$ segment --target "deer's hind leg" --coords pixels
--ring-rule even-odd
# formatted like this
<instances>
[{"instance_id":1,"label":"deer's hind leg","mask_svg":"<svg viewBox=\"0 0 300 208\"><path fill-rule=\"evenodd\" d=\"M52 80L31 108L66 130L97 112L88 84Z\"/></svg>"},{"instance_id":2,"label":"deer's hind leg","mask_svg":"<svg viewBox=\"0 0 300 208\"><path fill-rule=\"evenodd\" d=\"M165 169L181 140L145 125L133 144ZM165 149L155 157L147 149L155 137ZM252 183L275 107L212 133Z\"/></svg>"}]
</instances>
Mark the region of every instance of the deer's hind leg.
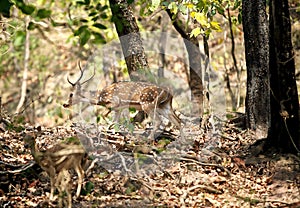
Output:
<instances>
[{"instance_id":1,"label":"deer's hind leg","mask_svg":"<svg viewBox=\"0 0 300 208\"><path fill-rule=\"evenodd\" d=\"M72 206L72 202L71 187L70 180L71 182L71 177L69 171L65 169L62 169L58 174L56 182L56 187L57 187L59 191L59 195L58 204L60 208L64 207L65 204L67 206L65 207L71 208ZM65 193L67 197L67 201L65 200L64 199Z\"/></svg>"}]
</instances>

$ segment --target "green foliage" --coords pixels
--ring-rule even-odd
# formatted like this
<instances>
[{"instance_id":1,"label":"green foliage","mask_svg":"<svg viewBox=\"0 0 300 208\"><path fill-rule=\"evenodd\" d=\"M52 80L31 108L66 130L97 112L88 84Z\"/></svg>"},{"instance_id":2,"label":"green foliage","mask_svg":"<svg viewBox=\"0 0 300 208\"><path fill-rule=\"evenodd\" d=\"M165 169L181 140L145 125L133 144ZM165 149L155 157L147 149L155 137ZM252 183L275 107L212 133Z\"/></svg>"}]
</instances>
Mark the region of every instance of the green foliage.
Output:
<instances>
[{"instance_id":1,"label":"green foliage","mask_svg":"<svg viewBox=\"0 0 300 208\"><path fill-rule=\"evenodd\" d=\"M73 61L79 57L86 57L91 53L92 47L98 47L93 44L101 44L115 37L116 34L112 28L112 18L108 1L102 0L77 0L57 1L35 0L31 1L17 0L0 0L0 13L8 15L12 5L18 10L17 14L17 18L5 19L7 24L5 32L7 33L7 40L1 42L0 71L1 76L5 76L2 86L2 91L8 91L7 89L14 85L14 93L20 93L19 89L22 76L22 69L24 58L25 31L24 16L29 16L31 21L27 28L30 32L30 55L28 79L33 80L37 77L39 83L29 82L28 89L37 85L39 89L32 89L31 95L35 96L39 92L46 95L35 107L39 110L41 102L45 104L54 104L56 99L63 99L64 94L58 94L57 91L50 95L41 91L44 90L59 90L60 86L53 86L46 82L54 74L65 73L70 68L62 57L66 57L69 62ZM147 1L143 0L135 1L126 1L134 7L139 4L141 8L140 12L144 15L154 14L161 9L168 9L174 14L181 13L191 18L186 22L188 24L193 21L199 25L192 31L191 36L196 36L204 34L210 34L211 31L220 31L221 27L214 17L215 14L219 14L226 15L226 9L229 8L238 10L240 7L240 1L236 0L228 1L205 0L199 1L175 1L155 0ZM46 109L44 106L43 112L48 111L47 116L52 118L56 122L61 122L67 118L65 110L57 106ZM65 39L73 44L70 47L70 53L63 52L60 47L64 37L60 37L62 31L70 36ZM122 70L126 68L125 59L119 62ZM124 122L124 126L133 131L133 125ZM56 32L52 38L53 27L57 27L58 34ZM232 21L238 23L241 19L233 17ZM155 78L145 75L150 80L155 83ZM102 117L97 117L97 123L101 122ZM13 110L15 103L11 103L11 110ZM128 72L124 71L125 76L128 76ZM6 97L11 94L7 92Z\"/></svg>"},{"instance_id":2,"label":"green foliage","mask_svg":"<svg viewBox=\"0 0 300 208\"><path fill-rule=\"evenodd\" d=\"M7 123L7 129L10 131L21 132L25 130L25 127L23 126L25 118L25 117L21 115L19 116L15 116L12 121L11 123Z\"/></svg>"},{"instance_id":3,"label":"green foliage","mask_svg":"<svg viewBox=\"0 0 300 208\"><path fill-rule=\"evenodd\" d=\"M110 11L108 5L102 1L83 0L83 1L72 0L68 1L70 12L66 17L69 17L69 19L65 19L67 23L72 29L74 37L78 37L80 46L86 45L89 41L94 44L102 44L106 43L106 39L104 33L103 35L103 30L107 30L107 26L102 23L105 22L109 22ZM34 4L28 4L21 0L13 0L12 3L25 15L30 15L32 19L36 20L29 23L28 29L33 30L40 27L36 22L45 19L49 19L53 27L61 26L61 23L59 23L52 17L58 15L54 13L56 8L50 7L48 5L47 9L40 6L38 2ZM11 6L10 2L6 3L7 0L1 2L0 6L3 5L2 10L0 12L8 15L8 12ZM72 18L70 14L78 9L85 13L79 17Z\"/></svg>"},{"instance_id":4,"label":"green foliage","mask_svg":"<svg viewBox=\"0 0 300 208\"><path fill-rule=\"evenodd\" d=\"M136 108L132 107L129 107L129 112L132 113L136 113Z\"/></svg>"},{"instance_id":5,"label":"green foliage","mask_svg":"<svg viewBox=\"0 0 300 208\"><path fill-rule=\"evenodd\" d=\"M47 9L41 8L43 9L39 9L37 12L36 16L41 19L48 18L51 16L52 11Z\"/></svg>"},{"instance_id":6,"label":"green foliage","mask_svg":"<svg viewBox=\"0 0 300 208\"><path fill-rule=\"evenodd\" d=\"M30 4L25 4L23 0L14 0L13 2L16 6L16 7L22 11L22 13L27 14L25 15L30 15L35 11L36 7L34 5Z\"/></svg>"},{"instance_id":7,"label":"green foliage","mask_svg":"<svg viewBox=\"0 0 300 208\"><path fill-rule=\"evenodd\" d=\"M129 5L133 3L135 1L133 0L127 0L127 2Z\"/></svg>"},{"instance_id":8,"label":"green foliage","mask_svg":"<svg viewBox=\"0 0 300 208\"><path fill-rule=\"evenodd\" d=\"M149 10L153 12L157 10L160 5L160 0L152 0L151 2L151 6L150 4Z\"/></svg>"},{"instance_id":9,"label":"green foliage","mask_svg":"<svg viewBox=\"0 0 300 208\"><path fill-rule=\"evenodd\" d=\"M160 139L157 144L157 150L156 148L157 153L161 153L161 152L165 151L167 145L171 143L170 139L166 138L165 139L164 137Z\"/></svg>"},{"instance_id":10,"label":"green foliage","mask_svg":"<svg viewBox=\"0 0 300 208\"><path fill-rule=\"evenodd\" d=\"M81 190L81 194L86 196L87 195L91 193L94 189L94 184L93 183L89 181L89 182L86 183L84 189Z\"/></svg>"},{"instance_id":11,"label":"green foliage","mask_svg":"<svg viewBox=\"0 0 300 208\"><path fill-rule=\"evenodd\" d=\"M1 0L0 3L0 14L1 14L5 17L10 17L10 9L13 4L8 0Z\"/></svg>"},{"instance_id":12,"label":"green foliage","mask_svg":"<svg viewBox=\"0 0 300 208\"><path fill-rule=\"evenodd\" d=\"M86 44L90 38L91 36L91 32L89 30L87 25L86 25L79 27L76 31L75 29L74 36L79 36L80 40L80 45L82 46Z\"/></svg>"},{"instance_id":13,"label":"green foliage","mask_svg":"<svg viewBox=\"0 0 300 208\"><path fill-rule=\"evenodd\" d=\"M105 0L95 1L79 1L75 0L59 1L34 0L29 2L24 0L0 0L0 15L9 17L9 13L10 9L14 8L14 18L2 18L3 30L4 31L1 35L0 60L0 75L4 80L0 85L3 101L8 102L5 109L10 112L14 111L19 98L20 88L22 81L22 76L24 61L24 49L26 38L26 29L30 31L30 53L28 77L28 100L36 100L34 104L30 104L28 111L31 107L35 108L35 112L29 114L47 115L45 117L50 118L48 125L57 124L63 122L67 117L68 112L60 106L54 106L56 99L64 99L62 94L58 92L61 86L48 82L53 75L61 76L64 71L61 71L61 67L66 67L66 63L63 57L66 56L70 61L91 53L88 51L97 46L92 45L105 43L109 34L111 39L115 37L112 29L107 28L110 23L110 9ZM70 48L72 53L62 53L60 46L64 39L72 41ZM36 116L25 118L25 122L35 122ZM44 94L44 89L47 89L46 96L38 100L37 97L39 93ZM36 113L40 109L42 105L47 105L47 109L43 106L41 110L44 113ZM65 37L61 36L61 31L70 37ZM54 27L59 27L54 30L60 32L52 34ZM24 25L28 18L29 22L27 28ZM13 100L9 101L12 96Z\"/></svg>"},{"instance_id":14,"label":"green foliage","mask_svg":"<svg viewBox=\"0 0 300 208\"><path fill-rule=\"evenodd\" d=\"M25 38L25 34L26 35L24 31L18 30L14 35L15 37L13 43L15 47L20 47L24 45Z\"/></svg>"},{"instance_id":15,"label":"green foliage","mask_svg":"<svg viewBox=\"0 0 300 208\"><path fill-rule=\"evenodd\" d=\"M222 31L220 24L216 18L214 18L217 13L225 17L226 17L226 10L230 8L232 10L238 10L238 17L232 17L234 24L240 24L242 19L241 18L241 0L206 0L190 1L186 0L180 1L167 1L151 0L153 1L140 0L139 2L141 6L140 14L144 16L149 16L161 7L161 9L168 10L173 14L174 19L178 13L188 16L186 24L189 24L189 22L196 22L198 26L193 29L190 34L191 37L196 37L199 35L204 35L208 37L213 31L220 32Z\"/></svg>"},{"instance_id":16,"label":"green foliage","mask_svg":"<svg viewBox=\"0 0 300 208\"><path fill-rule=\"evenodd\" d=\"M192 36L196 37L201 34L202 35L208 36L214 31L220 32L221 28L219 22L215 21L213 17L217 14L217 12L223 15L224 11L223 5L222 5L220 1L214 0L208 0L206 1L202 0L204 1L190 2L186 2L182 4L179 5L172 2L172 4L166 5L169 10L175 15L178 11L185 15L188 14L191 18L191 22L196 22L199 27L194 28L189 36L193 37Z\"/></svg>"},{"instance_id":17,"label":"green foliage","mask_svg":"<svg viewBox=\"0 0 300 208\"><path fill-rule=\"evenodd\" d=\"M103 24L102 23L108 20L109 7L108 6L97 1L83 0L85 1L76 1L75 6L81 8L86 11L87 15L87 17L85 18L81 18L79 24L79 28L74 31L74 36L78 36L80 45L83 46L90 41L93 43L98 44L102 44L106 43L105 37L102 33L102 31L108 29L106 28L108 27Z\"/></svg>"}]
</instances>

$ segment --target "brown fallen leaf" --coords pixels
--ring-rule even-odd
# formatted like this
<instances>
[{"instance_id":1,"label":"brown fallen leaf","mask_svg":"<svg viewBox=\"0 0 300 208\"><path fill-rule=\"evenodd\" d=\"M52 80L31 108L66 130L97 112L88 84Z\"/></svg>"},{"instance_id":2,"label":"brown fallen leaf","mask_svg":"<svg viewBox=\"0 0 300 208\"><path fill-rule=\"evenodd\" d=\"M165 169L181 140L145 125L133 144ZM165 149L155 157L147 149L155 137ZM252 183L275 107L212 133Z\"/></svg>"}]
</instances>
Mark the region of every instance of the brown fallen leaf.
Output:
<instances>
[{"instance_id":1,"label":"brown fallen leaf","mask_svg":"<svg viewBox=\"0 0 300 208\"><path fill-rule=\"evenodd\" d=\"M234 157L233 160L240 168L241 166L246 169L245 162L243 159L236 157Z\"/></svg>"}]
</instances>

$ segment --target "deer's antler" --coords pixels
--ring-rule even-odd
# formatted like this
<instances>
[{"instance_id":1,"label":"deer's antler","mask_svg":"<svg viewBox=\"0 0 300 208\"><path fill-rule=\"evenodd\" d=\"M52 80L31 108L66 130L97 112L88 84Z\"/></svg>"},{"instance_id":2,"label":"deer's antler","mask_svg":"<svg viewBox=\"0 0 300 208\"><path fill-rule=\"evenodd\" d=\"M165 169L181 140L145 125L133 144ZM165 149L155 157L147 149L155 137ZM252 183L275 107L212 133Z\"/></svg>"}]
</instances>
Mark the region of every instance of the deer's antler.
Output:
<instances>
[{"instance_id":1,"label":"deer's antler","mask_svg":"<svg viewBox=\"0 0 300 208\"><path fill-rule=\"evenodd\" d=\"M67 81L74 87L77 83L78 84L81 79L82 79L84 72L81 67L80 61L78 61L78 65L81 73L80 76L75 83L72 83L69 79L69 77L67 77Z\"/></svg>"},{"instance_id":2,"label":"deer's antler","mask_svg":"<svg viewBox=\"0 0 300 208\"><path fill-rule=\"evenodd\" d=\"M80 74L81 72L80 76L75 83L72 83L69 79L69 77L67 77L67 81L74 87L76 86L74 85L80 84L78 85L82 85L91 80L95 75L95 66L94 69L93 74L90 78L85 81L81 83L80 82L81 78L82 79L84 72L84 70L82 69L80 61L78 61L78 65L80 70Z\"/></svg>"}]
</instances>

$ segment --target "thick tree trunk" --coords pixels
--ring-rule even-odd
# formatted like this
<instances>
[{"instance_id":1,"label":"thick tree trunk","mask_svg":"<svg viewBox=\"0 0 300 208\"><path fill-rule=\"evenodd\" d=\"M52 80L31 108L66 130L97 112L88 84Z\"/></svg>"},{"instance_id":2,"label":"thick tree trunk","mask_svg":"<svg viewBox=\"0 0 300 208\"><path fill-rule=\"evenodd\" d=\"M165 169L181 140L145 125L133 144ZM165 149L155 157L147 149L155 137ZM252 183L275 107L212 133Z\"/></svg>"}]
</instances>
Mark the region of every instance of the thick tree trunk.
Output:
<instances>
[{"instance_id":1,"label":"thick tree trunk","mask_svg":"<svg viewBox=\"0 0 300 208\"><path fill-rule=\"evenodd\" d=\"M242 5L244 38L245 42L245 47L247 71L247 83L246 106L246 118L247 127L256 131L257 138L266 138L270 123L270 107L269 74L269 43L267 18L265 1L257 0L250 0L252 1L243 0Z\"/></svg>"},{"instance_id":2,"label":"thick tree trunk","mask_svg":"<svg viewBox=\"0 0 300 208\"><path fill-rule=\"evenodd\" d=\"M139 71L143 72L144 69L149 69L147 59L144 50L142 41L139 33L139 29L137 25L136 20L131 9L126 0L109 0L112 13L112 19L115 24L118 35L122 46L122 50L125 58L126 63L130 77L134 81L147 81L144 77L139 74Z\"/></svg>"},{"instance_id":3,"label":"thick tree trunk","mask_svg":"<svg viewBox=\"0 0 300 208\"><path fill-rule=\"evenodd\" d=\"M173 22L174 27L184 39L184 43L187 50L189 63L189 86L191 90L191 94L192 100L194 107L195 113L202 117L204 110L203 104L204 100L203 91L204 90L202 78L202 70L201 61L203 58L203 56L199 48L199 43L196 37L191 37L188 35L191 31L191 29L187 29L190 31L185 31L184 26L181 24L182 20L180 20L178 16L176 19L172 19L173 14L172 14L170 10L166 10L169 16Z\"/></svg>"},{"instance_id":4,"label":"thick tree trunk","mask_svg":"<svg viewBox=\"0 0 300 208\"><path fill-rule=\"evenodd\" d=\"M288 1L286 0L271 0L270 4L270 64L271 82L270 84L272 93L271 94L271 126L268 137L271 144L287 152L299 152L300 148L299 125L299 104L297 88L295 77L295 69L294 54L291 39L291 28Z\"/></svg>"}]
</instances>

